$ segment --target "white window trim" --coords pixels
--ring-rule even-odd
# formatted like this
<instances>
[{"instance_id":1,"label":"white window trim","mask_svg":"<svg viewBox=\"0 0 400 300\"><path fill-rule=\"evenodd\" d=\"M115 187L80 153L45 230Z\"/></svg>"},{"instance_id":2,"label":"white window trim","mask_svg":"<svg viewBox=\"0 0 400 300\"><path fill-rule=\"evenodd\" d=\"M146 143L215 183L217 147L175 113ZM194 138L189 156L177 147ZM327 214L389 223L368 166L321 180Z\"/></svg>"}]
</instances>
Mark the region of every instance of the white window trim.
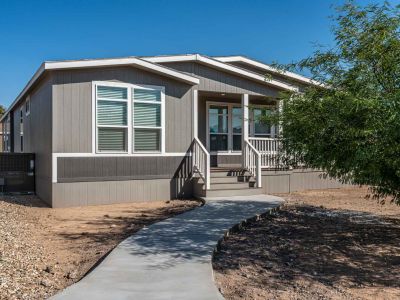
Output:
<instances>
[{"instance_id":1,"label":"white window trim","mask_svg":"<svg viewBox=\"0 0 400 300\"><path fill-rule=\"evenodd\" d=\"M31 107L31 102L30 95L28 95L25 102L25 115L28 116L30 115ZM28 110L26 109L29 108Z\"/></svg>"},{"instance_id":2,"label":"white window trim","mask_svg":"<svg viewBox=\"0 0 400 300\"><path fill-rule=\"evenodd\" d=\"M163 86L149 85L133 84L117 82L103 81L92 81L92 153L97 155L108 154L122 155L131 154L165 154L165 87ZM161 125L158 129L161 129L161 151L134 151L134 147L133 143L134 139L134 126L133 128L134 121L133 108L132 89L136 88L142 89L161 90L161 102L151 101L134 101L140 103L154 103L161 104ZM98 126L97 121L97 86L101 86L120 87L127 88L127 115L127 126L122 126L102 125ZM110 128L114 127L119 128L127 128L127 151L99 151L97 142L98 138L98 127L105 127ZM145 127L135 126L135 128L140 128L157 129L156 127ZM107 99L111 101L119 101L117 100ZM122 102L126 100L118 100Z\"/></svg>"}]
</instances>

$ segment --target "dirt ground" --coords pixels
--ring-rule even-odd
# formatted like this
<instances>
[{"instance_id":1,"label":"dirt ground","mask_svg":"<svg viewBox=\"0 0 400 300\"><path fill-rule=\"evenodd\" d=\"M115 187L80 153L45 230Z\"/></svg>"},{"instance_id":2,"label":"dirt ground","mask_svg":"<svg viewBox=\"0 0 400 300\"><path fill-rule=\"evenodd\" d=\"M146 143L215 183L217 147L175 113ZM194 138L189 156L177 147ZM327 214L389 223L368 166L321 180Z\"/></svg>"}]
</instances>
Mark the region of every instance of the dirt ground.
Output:
<instances>
[{"instance_id":1,"label":"dirt ground","mask_svg":"<svg viewBox=\"0 0 400 300\"><path fill-rule=\"evenodd\" d=\"M80 279L105 255L121 241L133 233L150 224L177 214L198 206L200 202L192 201L169 201L145 203L109 205L73 208L55 209L46 207L35 196L0 196L0 299L44 299Z\"/></svg>"},{"instance_id":2,"label":"dirt ground","mask_svg":"<svg viewBox=\"0 0 400 300\"><path fill-rule=\"evenodd\" d=\"M229 237L222 244L222 249L215 257L213 262L217 284L226 299L383 299L400 299L400 207L387 203L383 206L375 200L365 198L367 188L347 188L346 189L311 191L281 195L288 201L280 211L273 216L248 226L240 232Z\"/></svg>"}]
</instances>

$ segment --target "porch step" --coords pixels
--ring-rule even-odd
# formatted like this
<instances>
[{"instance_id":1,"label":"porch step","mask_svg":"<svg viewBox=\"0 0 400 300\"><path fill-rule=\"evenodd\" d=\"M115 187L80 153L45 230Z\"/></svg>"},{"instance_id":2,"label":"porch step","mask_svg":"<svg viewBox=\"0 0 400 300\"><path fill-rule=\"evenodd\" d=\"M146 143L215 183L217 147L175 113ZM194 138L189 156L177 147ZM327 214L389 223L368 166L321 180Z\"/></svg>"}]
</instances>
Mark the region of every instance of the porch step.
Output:
<instances>
[{"instance_id":1,"label":"porch step","mask_svg":"<svg viewBox=\"0 0 400 300\"><path fill-rule=\"evenodd\" d=\"M237 169L234 170L219 170L217 171L211 170L210 174L211 178L220 177L224 177L229 176L233 177L249 175L249 173L245 170Z\"/></svg>"},{"instance_id":2,"label":"porch step","mask_svg":"<svg viewBox=\"0 0 400 300\"><path fill-rule=\"evenodd\" d=\"M210 182L211 184L218 183L232 183L243 182L247 182L251 181L252 177L250 176L226 176L222 177L212 177L210 178Z\"/></svg>"},{"instance_id":3,"label":"porch step","mask_svg":"<svg viewBox=\"0 0 400 300\"><path fill-rule=\"evenodd\" d=\"M236 189L249 188L249 183L245 182L241 183L242 182L235 182L233 183L211 183L211 187L210 185L211 190L221 190L232 189Z\"/></svg>"},{"instance_id":4,"label":"porch step","mask_svg":"<svg viewBox=\"0 0 400 300\"><path fill-rule=\"evenodd\" d=\"M260 188L241 188L239 189L232 189L212 190L212 189L206 191L206 195L202 197L215 197L236 196L246 196L262 194L264 189Z\"/></svg>"},{"instance_id":5,"label":"porch step","mask_svg":"<svg viewBox=\"0 0 400 300\"><path fill-rule=\"evenodd\" d=\"M247 171L241 168L212 168L210 174L210 189L206 191L204 183L201 179L197 179L194 183L194 192L195 196L200 198L209 197L232 196L244 196L262 194L262 188L255 188L255 182L253 177L249 175Z\"/></svg>"}]
</instances>

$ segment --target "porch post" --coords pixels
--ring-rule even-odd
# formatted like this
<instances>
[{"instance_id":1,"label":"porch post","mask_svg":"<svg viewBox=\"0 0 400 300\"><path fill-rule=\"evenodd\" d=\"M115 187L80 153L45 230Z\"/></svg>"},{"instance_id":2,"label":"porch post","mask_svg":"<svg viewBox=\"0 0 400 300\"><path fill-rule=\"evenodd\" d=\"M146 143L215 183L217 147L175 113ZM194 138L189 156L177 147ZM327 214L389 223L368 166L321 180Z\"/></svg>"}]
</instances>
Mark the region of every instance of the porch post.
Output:
<instances>
[{"instance_id":1,"label":"porch post","mask_svg":"<svg viewBox=\"0 0 400 300\"><path fill-rule=\"evenodd\" d=\"M242 103L242 166L245 167L245 158L243 154L244 152L245 142L248 141L249 133L249 95L247 94L242 94L241 105Z\"/></svg>"},{"instance_id":2,"label":"porch post","mask_svg":"<svg viewBox=\"0 0 400 300\"><path fill-rule=\"evenodd\" d=\"M198 138L198 90L193 90L193 136L194 138Z\"/></svg>"}]
</instances>

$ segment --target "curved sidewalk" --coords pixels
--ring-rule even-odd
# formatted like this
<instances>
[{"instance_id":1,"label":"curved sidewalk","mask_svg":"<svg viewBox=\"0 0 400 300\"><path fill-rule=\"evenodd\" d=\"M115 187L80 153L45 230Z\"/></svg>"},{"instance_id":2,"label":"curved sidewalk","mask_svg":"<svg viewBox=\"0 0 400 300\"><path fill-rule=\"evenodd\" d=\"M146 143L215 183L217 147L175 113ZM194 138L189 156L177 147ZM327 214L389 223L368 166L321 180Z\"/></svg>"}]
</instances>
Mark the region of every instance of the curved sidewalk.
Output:
<instances>
[{"instance_id":1,"label":"curved sidewalk","mask_svg":"<svg viewBox=\"0 0 400 300\"><path fill-rule=\"evenodd\" d=\"M125 240L120 244L89 274L79 282L67 288L52 298L54 299L123 299L157 300L161 299L186 300L205 300L224 299L214 284L211 260L213 251L218 241L229 228L243 220L264 212L282 203L282 198L267 195L239 196L225 198L221 197L206 199L206 205L154 224L141 230Z\"/></svg>"}]
</instances>

